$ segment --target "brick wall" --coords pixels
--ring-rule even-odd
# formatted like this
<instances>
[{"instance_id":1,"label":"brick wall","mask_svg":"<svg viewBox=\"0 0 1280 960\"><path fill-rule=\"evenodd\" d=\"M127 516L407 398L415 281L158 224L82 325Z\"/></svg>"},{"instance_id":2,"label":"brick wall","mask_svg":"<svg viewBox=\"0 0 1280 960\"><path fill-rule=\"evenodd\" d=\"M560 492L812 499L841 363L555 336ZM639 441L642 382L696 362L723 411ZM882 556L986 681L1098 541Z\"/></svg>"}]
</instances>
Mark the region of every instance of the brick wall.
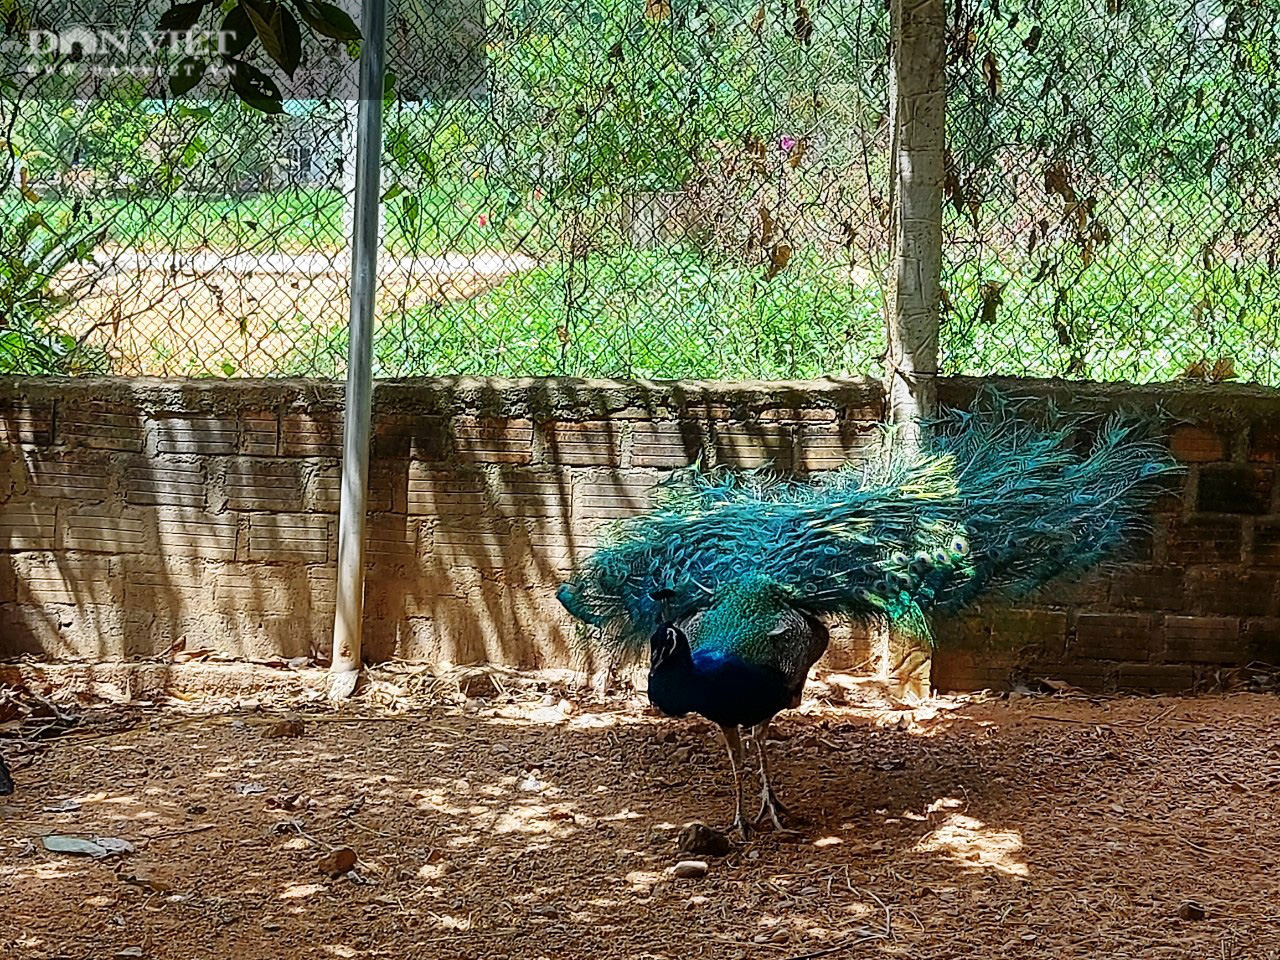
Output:
<instances>
[{"instance_id":1,"label":"brick wall","mask_svg":"<svg viewBox=\"0 0 1280 960\"><path fill-rule=\"evenodd\" d=\"M0 653L77 659L163 656L172 649L209 649L245 658L294 657L328 647L334 603L334 539L338 499L341 389L309 382L0 381ZM366 646L368 656L543 666L571 663L574 631L552 594L574 560L590 550L602 522L645 508L651 484L668 470L694 461L754 465L770 460L797 472L820 470L869 453L883 404L875 383L739 384L457 380L378 384L375 396ZM944 688L994 686L1048 675L1091 687L1183 688L1216 669L1280 656L1280 618L1275 588L1280 569L1280 517L1273 488L1280 449L1280 395L1237 387L1076 387L1070 397L1092 409L1123 403L1161 409L1182 420L1171 436L1174 450L1189 466L1182 497L1166 502L1138 559L1108 576L1056 588L1014 610L990 610L943 626L948 645L936 658L935 679ZM867 660L867 637L848 629L840 633L834 660L851 667ZM942 397L962 403L976 383L949 380ZM1017 391L1065 395L1062 383L1017 383Z\"/></svg>"},{"instance_id":2,"label":"brick wall","mask_svg":"<svg viewBox=\"0 0 1280 960\"><path fill-rule=\"evenodd\" d=\"M1016 394L1049 397L1063 405L1100 412L1122 407L1164 417L1173 454L1187 468L1176 492L1160 504L1153 519L1153 535L1137 546L1125 563L1070 584L1052 585L1013 609L987 610L939 626L944 645L934 659L934 681L944 689L970 689L1055 678L1088 689L1129 689L1170 692L1218 683L1226 672L1255 663L1280 664L1280 492L1276 485L1276 466L1280 456L1280 392L1235 385L1172 384L1147 387L1008 381ZM940 393L944 401L962 405L975 391L977 380L945 381Z\"/></svg>"}]
</instances>

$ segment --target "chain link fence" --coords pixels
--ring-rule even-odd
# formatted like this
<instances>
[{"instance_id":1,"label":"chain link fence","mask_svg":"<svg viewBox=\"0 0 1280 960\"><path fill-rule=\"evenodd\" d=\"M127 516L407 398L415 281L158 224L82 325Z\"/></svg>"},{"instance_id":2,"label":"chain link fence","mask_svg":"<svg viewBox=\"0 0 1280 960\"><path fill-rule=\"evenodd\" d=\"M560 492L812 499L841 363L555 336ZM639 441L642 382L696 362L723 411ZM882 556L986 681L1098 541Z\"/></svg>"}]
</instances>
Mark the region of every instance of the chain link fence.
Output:
<instances>
[{"instance_id":1,"label":"chain link fence","mask_svg":"<svg viewBox=\"0 0 1280 960\"><path fill-rule=\"evenodd\" d=\"M1280 8L1270 0L1073 0L1009 4L990 2L955 6L950 39L947 200L943 284L947 294L941 328L943 367L953 373L1052 375L1103 380L1236 379L1280 384L1280 272Z\"/></svg>"},{"instance_id":2,"label":"chain link fence","mask_svg":"<svg viewBox=\"0 0 1280 960\"><path fill-rule=\"evenodd\" d=\"M887 250L888 15L882 4L851 0L498 0L453 16L484 25L483 82L447 90L422 78L453 76L457 44L439 41L438 10L403 3L392 10L384 172L385 216L375 375L455 374L774 379L880 373ZM1073 0L1063 3L958 2L951 7L942 351L944 372L1154 379L1188 376L1280 382L1276 237L1280 227L1280 23L1271 0ZM0 370L178 376L341 376L345 365L353 102L312 85L271 117L252 112L210 78L180 99L134 81L88 92L24 76L34 21L11 27L0 110L9 160L0 227ZM149 30L166 4L130 11L130 27ZM72 61L75 53L50 49L41 63ZM96 23L98 7L57 22Z\"/></svg>"}]
</instances>

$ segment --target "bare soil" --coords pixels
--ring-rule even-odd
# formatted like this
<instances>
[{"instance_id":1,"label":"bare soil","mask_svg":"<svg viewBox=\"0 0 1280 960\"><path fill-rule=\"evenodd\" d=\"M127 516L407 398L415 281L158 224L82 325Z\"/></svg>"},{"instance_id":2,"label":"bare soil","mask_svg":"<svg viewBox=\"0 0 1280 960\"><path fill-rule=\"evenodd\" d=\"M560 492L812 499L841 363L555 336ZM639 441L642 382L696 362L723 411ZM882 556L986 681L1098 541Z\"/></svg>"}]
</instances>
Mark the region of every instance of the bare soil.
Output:
<instances>
[{"instance_id":1,"label":"bare soil","mask_svg":"<svg viewBox=\"0 0 1280 960\"><path fill-rule=\"evenodd\" d=\"M306 371L307 353L297 354L299 348L315 348L319 341L348 322L348 279L345 266L320 254L279 254L250 257L144 254L133 251L105 251L101 259L114 266L84 285L83 269L70 269L60 281L76 291L73 302L59 319L59 327L84 342L107 350L115 374L168 376L203 375L269 376ZM494 254L395 261L382 271L377 308L378 316L398 314L429 304L474 297L533 264L527 258ZM333 363L331 356L314 362Z\"/></svg>"},{"instance_id":2,"label":"bare soil","mask_svg":"<svg viewBox=\"0 0 1280 960\"><path fill-rule=\"evenodd\" d=\"M636 698L599 699L545 677L470 686L472 700L392 676L340 711L314 697L286 703L173 701L116 707L37 750L9 742L19 791L0 808L0 945L6 957L39 958L593 958L1061 957L1280 958L1280 699L1252 694L1183 699L983 698L939 700L911 710L812 702L780 719L771 754L782 796L808 823L795 838L762 832L694 879L675 879L676 831L688 820L724 825L731 810L725 759L704 724L653 717ZM124 838L136 852L100 860L48 852L41 839L51 834ZM317 864L341 846L356 852L355 869L331 878ZM279 727L286 710L301 726Z\"/></svg>"}]
</instances>

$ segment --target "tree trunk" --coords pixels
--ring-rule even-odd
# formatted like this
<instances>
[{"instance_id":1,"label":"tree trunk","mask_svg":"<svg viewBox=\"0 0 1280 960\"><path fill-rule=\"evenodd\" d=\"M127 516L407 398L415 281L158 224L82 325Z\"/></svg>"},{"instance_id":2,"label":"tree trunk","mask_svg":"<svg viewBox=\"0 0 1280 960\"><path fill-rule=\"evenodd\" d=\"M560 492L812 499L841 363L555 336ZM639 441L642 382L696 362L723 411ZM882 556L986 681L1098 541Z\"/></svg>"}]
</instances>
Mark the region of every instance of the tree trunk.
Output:
<instances>
[{"instance_id":1,"label":"tree trunk","mask_svg":"<svg viewBox=\"0 0 1280 960\"><path fill-rule=\"evenodd\" d=\"M944 169L946 8L943 0L892 0L890 51L890 187L891 243L889 301L886 305L887 339L887 390L890 420L896 428L890 451L902 455L920 440L920 420L936 413L941 256L941 224ZM879 645L881 674L901 697L924 696L929 689L929 656L913 642L886 630Z\"/></svg>"}]
</instances>

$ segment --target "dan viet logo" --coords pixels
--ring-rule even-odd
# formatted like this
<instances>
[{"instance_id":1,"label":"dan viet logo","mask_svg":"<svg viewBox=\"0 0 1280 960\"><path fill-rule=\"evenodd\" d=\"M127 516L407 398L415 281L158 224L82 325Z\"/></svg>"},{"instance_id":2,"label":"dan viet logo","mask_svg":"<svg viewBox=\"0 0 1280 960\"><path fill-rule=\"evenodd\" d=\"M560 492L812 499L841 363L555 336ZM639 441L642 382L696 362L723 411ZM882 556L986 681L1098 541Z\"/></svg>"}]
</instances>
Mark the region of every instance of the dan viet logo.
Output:
<instances>
[{"instance_id":1,"label":"dan viet logo","mask_svg":"<svg viewBox=\"0 0 1280 960\"><path fill-rule=\"evenodd\" d=\"M235 31L193 30L186 31L122 29L98 26L76 25L60 30L32 30L27 34L28 72L36 74L71 74L87 72L100 75L135 74L154 74L157 69L175 58L198 58L229 54L237 48Z\"/></svg>"}]
</instances>

